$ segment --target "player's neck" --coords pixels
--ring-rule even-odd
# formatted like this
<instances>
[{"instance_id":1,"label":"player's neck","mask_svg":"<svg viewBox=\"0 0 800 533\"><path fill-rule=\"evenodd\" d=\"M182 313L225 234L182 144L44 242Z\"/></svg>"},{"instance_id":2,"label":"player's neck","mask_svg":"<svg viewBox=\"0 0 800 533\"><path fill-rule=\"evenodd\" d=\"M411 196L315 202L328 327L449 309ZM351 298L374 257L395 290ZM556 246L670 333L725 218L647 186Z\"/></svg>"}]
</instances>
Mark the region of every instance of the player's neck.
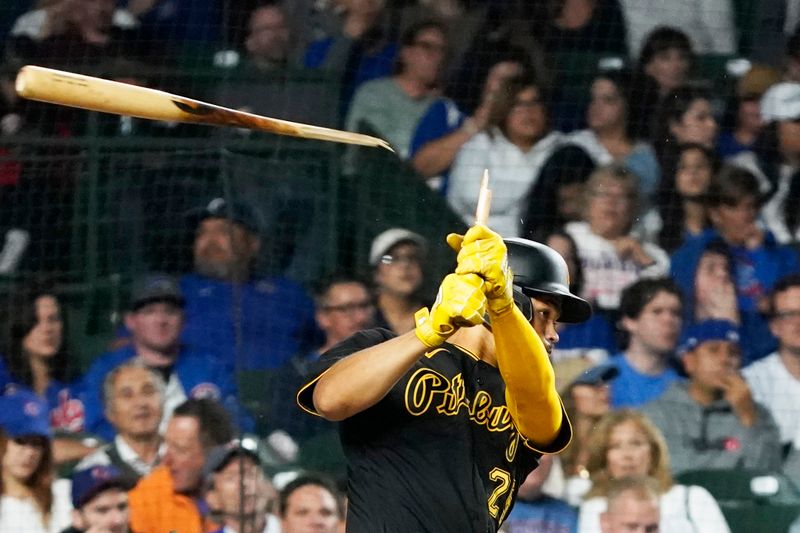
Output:
<instances>
[{"instance_id":1,"label":"player's neck","mask_svg":"<svg viewBox=\"0 0 800 533\"><path fill-rule=\"evenodd\" d=\"M449 340L450 344L455 344L474 354L487 363L493 366L497 367L497 359L495 353L495 344L493 335L483 326L475 326L468 328L461 328L452 335Z\"/></svg>"}]
</instances>

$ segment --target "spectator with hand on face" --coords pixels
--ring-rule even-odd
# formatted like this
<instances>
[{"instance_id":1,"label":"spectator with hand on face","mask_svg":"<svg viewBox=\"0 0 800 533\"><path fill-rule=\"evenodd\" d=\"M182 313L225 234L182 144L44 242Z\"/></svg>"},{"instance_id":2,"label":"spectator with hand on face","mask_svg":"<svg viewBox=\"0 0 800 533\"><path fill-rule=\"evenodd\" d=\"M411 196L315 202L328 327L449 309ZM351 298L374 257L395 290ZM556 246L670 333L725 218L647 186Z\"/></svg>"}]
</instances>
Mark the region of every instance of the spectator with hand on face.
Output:
<instances>
[{"instance_id":1,"label":"spectator with hand on face","mask_svg":"<svg viewBox=\"0 0 800 533\"><path fill-rule=\"evenodd\" d=\"M709 241L721 240L727 248L732 260L738 307L743 327L743 337L754 342L745 355L744 365L766 355L773 349L775 344L763 315L766 310L767 296L777 280L785 275L800 271L800 261L795 250L779 244L771 232L762 228L758 220L759 209L762 204L762 198L757 178L751 173L738 167L725 167L713 177L707 193L710 218L713 226L696 237L688 240L672 256L672 277L682 283L693 278L699 261Z\"/></svg>"},{"instance_id":2,"label":"spectator with hand on face","mask_svg":"<svg viewBox=\"0 0 800 533\"><path fill-rule=\"evenodd\" d=\"M688 327L678 350L689 381L674 383L656 400L644 406L643 411L663 433L671 453L673 474L700 469L730 470L740 468L771 471L779 468L781 460L778 428L766 408L755 401L745 380L740 371L741 353L738 328L732 323L722 320L706 320Z\"/></svg>"}]
</instances>

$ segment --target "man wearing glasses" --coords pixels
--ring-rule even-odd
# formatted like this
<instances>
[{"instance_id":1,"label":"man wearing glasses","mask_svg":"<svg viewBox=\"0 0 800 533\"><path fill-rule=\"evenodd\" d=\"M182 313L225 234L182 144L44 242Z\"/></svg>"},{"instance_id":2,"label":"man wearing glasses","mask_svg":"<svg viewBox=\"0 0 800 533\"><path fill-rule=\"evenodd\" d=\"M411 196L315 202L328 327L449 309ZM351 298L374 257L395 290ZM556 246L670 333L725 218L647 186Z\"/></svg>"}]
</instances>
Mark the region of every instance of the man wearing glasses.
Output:
<instances>
[{"instance_id":1,"label":"man wearing glasses","mask_svg":"<svg viewBox=\"0 0 800 533\"><path fill-rule=\"evenodd\" d=\"M392 228L381 233L373 240L370 251L369 261L373 271L373 281L375 285L377 309L376 324L401 335L415 328L414 313L424 305L419 293L424 281L422 263L427 247L426 240L420 235L409 230L401 228Z\"/></svg>"},{"instance_id":2,"label":"man wearing glasses","mask_svg":"<svg viewBox=\"0 0 800 533\"><path fill-rule=\"evenodd\" d=\"M743 369L743 373L755 400L767 407L779 427L781 441L787 453L794 439L800 440L800 420L797 416L797 407L800 403L800 274L790 274L777 281L769 298L769 327L772 333L778 340L778 349L770 355L751 364Z\"/></svg>"}]
</instances>

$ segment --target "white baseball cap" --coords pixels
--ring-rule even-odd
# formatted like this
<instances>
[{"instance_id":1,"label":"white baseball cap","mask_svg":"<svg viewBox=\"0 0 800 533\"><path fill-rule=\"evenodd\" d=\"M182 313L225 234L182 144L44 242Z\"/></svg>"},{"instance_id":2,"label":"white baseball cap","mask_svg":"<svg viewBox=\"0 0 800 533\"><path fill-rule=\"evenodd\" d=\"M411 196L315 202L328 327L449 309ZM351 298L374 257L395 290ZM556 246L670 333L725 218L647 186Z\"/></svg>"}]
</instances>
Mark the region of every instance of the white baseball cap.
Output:
<instances>
[{"instance_id":1,"label":"white baseball cap","mask_svg":"<svg viewBox=\"0 0 800 533\"><path fill-rule=\"evenodd\" d=\"M393 228L380 233L372 242L369 257L370 266L376 266L380 261L381 257L385 255L388 251L396 245L402 242L411 242L417 245L424 251L427 245L426 239L419 234L403 228Z\"/></svg>"},{"instance_id":2,"label":"white baseball cap","mask_svg":"<svg viewBox=\"0 0 800 533\"><path fill-rule=\"evenodd\" d=\"M783 82L774 85L768 89L761 99L760 108L762 119L765 123L777 121L790 121L800 118L800 83L792 82Z\"/></svg>"}]
</instances>

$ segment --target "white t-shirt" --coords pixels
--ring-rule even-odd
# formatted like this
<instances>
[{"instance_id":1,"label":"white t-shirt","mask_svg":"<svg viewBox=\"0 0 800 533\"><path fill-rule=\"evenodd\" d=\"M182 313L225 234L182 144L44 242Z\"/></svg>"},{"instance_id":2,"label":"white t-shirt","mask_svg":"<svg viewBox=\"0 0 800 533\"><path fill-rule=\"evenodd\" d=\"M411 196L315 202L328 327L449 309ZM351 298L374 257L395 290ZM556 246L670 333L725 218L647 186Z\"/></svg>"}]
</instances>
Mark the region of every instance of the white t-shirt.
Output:
<instances>
[{"instance_id":1,"label":"white t-shirt","mask_svg":"<svg viewBox=\"0 0 800 533\"><path fill-rule=\"evenodd\" d=\"M655 262L646 268L641 268L631 259L622 259L618 254L612 242L592 232L587 222L570 222L564 228L575 241L584 276L584 285L580 296L604 309L618 309L622 290L626 287L641 278L650 278L669 275L670 258L663 249L651 243L641 243L644 250Z\"/></svg>"},{"instance_id":2,"label":"white t-shirt","mask_svg":"<svg viewBox=\"0 0 800 533\"><path fill-rule=\"evenodd\" d=\"M800 408L800 381L793 377L783 364L777 352L776 352L749 365L742 370L745 379L750 387L753 399L765 406L770 412L780 431L780 438L782 443L791 442L800 432L800 417L798 417L798 408Z\"/></svg>"},{"instance_id":3,"label":"white t-shirt","mask_svg":"<svg viewBox=\"0 0 800 533\"><path fill-rule=\"evenodd\" d=\"M0 533L59 533L71 525L71 481L64 479L59 479L53 483L53 500L52 509L48 526L45 526L42 515L32 500L5 496L0 497Z\"/></svg>"},{"instance_id":4,"label":"white t-shirt","mask_svg":"<svg viewBox=\"0 0 800 533\"><path fill-rule=\"evenodd\" d=\"M696 486L675 485L660 498L660 533L731 533L727 523L715 499L706 489ZM600 515L607 510L607 501L605 497L594 497L583 502L580 507L578 533L600 533Z\"/></svg>"},{"instance_id":5,"label":"white t-shirt","mask_svg":"<svg viewBox=\"0 0 800 533\"><path fill-rule=\"evenodd\" d=\"M484 132L478 133L465 143L458 152L450 173L447 200L455 212L462 216L466 224L471 225L474 220L483 169L489 169L490 175L489 188L493 191L488 226L504 237L519 237L523 211L526 207L528 192L538 178L542 167L556 148L560 146L563 135L559 132L552 132L540 140L528 151L524 152L505 137L496 127L490 135Z\"/></svg>"}]
</instances>

